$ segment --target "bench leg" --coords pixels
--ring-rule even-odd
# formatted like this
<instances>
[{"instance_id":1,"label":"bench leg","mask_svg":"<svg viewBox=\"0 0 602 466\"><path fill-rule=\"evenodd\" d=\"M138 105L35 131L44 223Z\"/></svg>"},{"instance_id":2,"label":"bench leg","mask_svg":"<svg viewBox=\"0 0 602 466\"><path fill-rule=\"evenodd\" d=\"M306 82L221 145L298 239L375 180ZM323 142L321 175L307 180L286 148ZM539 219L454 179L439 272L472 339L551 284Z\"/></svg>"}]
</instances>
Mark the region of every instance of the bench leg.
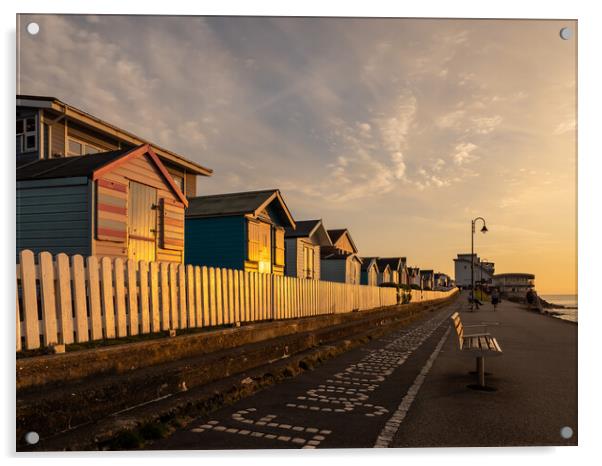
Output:
<instances>
[{"instance_id":1,"label":"bench leg","mask_svg":"<svg viewBox=\"0 0 602 466\"><path fill-rule=\"evenodd\" d=\"M484 361L484 357L478 357L477 360L477 371L479 380L479 384L481 387L485 387L485 370L484 365L485 367Z\"/></svg>"}]
</instances>

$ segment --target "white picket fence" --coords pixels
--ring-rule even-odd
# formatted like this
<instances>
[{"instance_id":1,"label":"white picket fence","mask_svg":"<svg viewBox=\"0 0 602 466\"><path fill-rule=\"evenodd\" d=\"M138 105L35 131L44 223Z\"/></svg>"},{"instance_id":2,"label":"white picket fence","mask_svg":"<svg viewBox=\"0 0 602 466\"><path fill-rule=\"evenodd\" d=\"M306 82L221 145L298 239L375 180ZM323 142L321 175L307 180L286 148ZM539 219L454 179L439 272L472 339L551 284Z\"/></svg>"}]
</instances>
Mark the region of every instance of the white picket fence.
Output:
<instances>
[{"instance_id":1,"label":"white picket fence","mask_svg":"<svg viewBox=\"0 0 602 466\"><path fill-rule=\"evenodd\" d=\"M397 304L396 289L303 279L227 269L160 262L133 261L116 258L73 255L59 254L54 257L48 252L41 252L35 257L32 251L24 250L20 252L17 268L16 349L34 349L55 344L66 344L139 335L175 329L210 327L247 322L304 317L369 309ZM428 300L443 297L447 293L435 292L429 292ZM428 298L417 294L413 302Z\"/></svg>"}]
</instances>

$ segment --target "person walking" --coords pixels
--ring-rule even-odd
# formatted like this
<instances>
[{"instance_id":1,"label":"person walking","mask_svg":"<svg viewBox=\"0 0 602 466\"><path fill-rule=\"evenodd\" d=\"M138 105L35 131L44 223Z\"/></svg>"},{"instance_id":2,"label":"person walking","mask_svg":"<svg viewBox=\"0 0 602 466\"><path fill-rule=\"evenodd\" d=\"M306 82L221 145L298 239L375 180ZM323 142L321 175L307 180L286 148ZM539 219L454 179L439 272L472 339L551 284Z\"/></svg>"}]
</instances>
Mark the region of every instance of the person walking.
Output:
<instances>
[{"instance_id":1,"label":"person walking","mask_svg":"<svg viewBox=\"0 0 602 466\"><path fill-rule=\"evenodd\" d=\"M500 301L500 296L498 290L495 288L493 288L491 294L491 302L493 306L493 310L496 311L496 308Z\"/></svg>"}]
</instances>

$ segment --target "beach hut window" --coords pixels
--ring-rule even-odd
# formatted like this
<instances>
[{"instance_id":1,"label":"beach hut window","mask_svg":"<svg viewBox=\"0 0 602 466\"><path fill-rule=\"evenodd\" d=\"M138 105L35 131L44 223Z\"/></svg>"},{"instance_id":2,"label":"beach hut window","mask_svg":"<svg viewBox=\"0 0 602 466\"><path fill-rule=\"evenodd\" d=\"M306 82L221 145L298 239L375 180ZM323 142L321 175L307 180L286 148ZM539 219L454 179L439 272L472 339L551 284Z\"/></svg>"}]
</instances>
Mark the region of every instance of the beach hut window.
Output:
<instances>
[{"instance_id":1,"label":"beach hut window","mask_svg":"<svg viewBox=\"0 0 602 466\"><path fill-rule=\"evenodd\" d=\"M37 122L35 116L22 119L18 119L16 123L17 149L19 151L29 151L37 149Z\"/></svg>"},{"instance_id":2,"label":"beach hut window","mask_svg":"<svg viewBox=\"0 0 602 466\"><path fill-rule=\"evenodd\" d=\"M82 155L83 144L73 139L69 139L68 144L68 155Z\"/></svg>"}]
</instances>

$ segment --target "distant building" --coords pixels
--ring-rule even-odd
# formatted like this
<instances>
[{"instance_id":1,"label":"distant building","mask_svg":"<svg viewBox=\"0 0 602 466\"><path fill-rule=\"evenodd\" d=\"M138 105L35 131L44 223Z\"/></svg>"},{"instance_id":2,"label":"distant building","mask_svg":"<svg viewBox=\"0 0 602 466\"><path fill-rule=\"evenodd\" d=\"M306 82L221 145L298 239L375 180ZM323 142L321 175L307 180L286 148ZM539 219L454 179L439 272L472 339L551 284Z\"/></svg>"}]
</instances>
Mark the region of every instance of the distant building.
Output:
<instances>
[{"instance_id":1,"label":"distant building","mask_svg":"<svg viewBox=\"0 0 602 466\"><path fill-rule=\"evenodd\" d=\"M415 267L409 267L407 268L408 278L408 283L411 287L413 285L419 287L421 286L420 269L421 268Z\"/></svg>"},{"instance_id":2,"label":"distant building","mask_svg":"<svg viewBox=\"0 0 602 466\"><path fill-rule=\"evenodd\" d=\"M477 254L458 254L454 260L455 276L455 282L457 286L469 288L471 285L471 255L474 266L474 280L475 284L482 283L491 283L495 270L495 264L492 262L486 262L482 261Z\"/></svg>"},{"instance_id":3,"label":"distant building","mask_svg":"<svg viewBox=\"0 0 602 466\"><path fill-rule=\"evenodd\" d=\"M503 297L509 297L524 298L528 291L534 288L534 281L535 277L533 274L523 273L504 273L502 274L497 274L493 276L492 284L499 289L500 293Z\"/></svg>"},{"instance_id":4,"label":"distant building","mask_svg":"<svg viewBox=\"0 0 602 466\"><path fill-rule=\"evenodd\" d=\"M433 290L435 286L434 277L434 271L432 270L420 270L421 288L427 290L425 289Z\"/></svg>"},{"instance_id":5,"label":"distant building","mask_svg":"<svg viewBox=\"0 0 602 466\"><path fill-rule=\"evenodd\" d=\"M451 287L452 285L451 286L452 281L450 276L444 273L435 273L434 277L435 285L435 289L446 289Z\"/></svg>"},{"instance_id":6,"label":"distant building","mask_svg":"<svg viewBox=\"0 0 602 466\"><path fill-rule=\"evenodd\" d=\"M404 284L408 284L408 277L407 266L405 257L390 257L388 258L378 258L378 268L382 271L385 266L388 265L390 269L390 274L389 281L398 285Z\"/></svg>"}]
</instances>

